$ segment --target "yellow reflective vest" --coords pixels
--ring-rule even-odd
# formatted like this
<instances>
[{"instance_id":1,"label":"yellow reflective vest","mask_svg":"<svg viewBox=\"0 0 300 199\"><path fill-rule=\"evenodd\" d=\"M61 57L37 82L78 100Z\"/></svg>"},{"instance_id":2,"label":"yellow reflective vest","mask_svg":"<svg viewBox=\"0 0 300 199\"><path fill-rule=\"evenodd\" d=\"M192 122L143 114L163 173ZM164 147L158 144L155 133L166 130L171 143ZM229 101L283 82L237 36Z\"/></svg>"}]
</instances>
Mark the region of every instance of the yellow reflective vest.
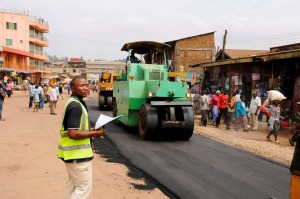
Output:
<instances>
[{"instance_id":1,"label":"yellow reflective vest","mask_svg":"<svg viewBox=\"0 0 300 199\"><path fill-rule=\"evenodd\" d=\"M93 157L93 154L91 145L90 138L81 139L81 140L70 139L68 136L68 129L65 129L65 128L62 121L62 126L60 131L60 135L59 139L57 156L62 159L65 160L69 160L80 159L89 158ZM78 130L87 131L89 131L89 120L88 113L86 109L83 105L78 99L71 97L66 104L65 107L64 113L63 120L64 121L65 114L67 106L72 102L75 102L80 104L82 109L82 113L80 122L80 126Z\"/></svg>"}]
</instances>

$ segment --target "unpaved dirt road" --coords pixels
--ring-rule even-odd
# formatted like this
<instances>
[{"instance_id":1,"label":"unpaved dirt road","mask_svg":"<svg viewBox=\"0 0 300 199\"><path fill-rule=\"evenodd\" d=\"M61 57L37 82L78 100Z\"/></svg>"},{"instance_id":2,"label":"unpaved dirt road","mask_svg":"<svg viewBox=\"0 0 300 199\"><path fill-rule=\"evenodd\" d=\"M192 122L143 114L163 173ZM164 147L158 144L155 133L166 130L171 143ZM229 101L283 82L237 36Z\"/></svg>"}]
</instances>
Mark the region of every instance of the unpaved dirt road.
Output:
<instances>
[{"instance_id":1,"label":"unpaved dirt road","mask_svg":"<svg viewBox=\"0 0 300 199\"><path fill-rule=\"evenodd\" d=\"M34 113L28 108L28 94L20 91L14 94L10 99L5 99L3 110L3 116L7 120L4 122L0 122L0 151L1 155L0 172L0 198L6 199L10 198L31 199L43 199L64 198L64 190L67 177L66 171L63 162L57 158L56 153L57 147L58 135L61 123L63 107L68 97L66 95L64 100L59 100L57 110L58 115L51 115L47 104L45 105L46 109ZM93 187L92 198L96 199L105 198L152 198L159 199L168 197L153 185L148 184L143 177L129 177L128 173L128 169L125 165L107 162L105 158L96 154L93 163ZM146 189L138 188L143 187L147 183L150 188ZM96 98L96 94L91 94L90 98Z\"/></svg>"}]
</instances>

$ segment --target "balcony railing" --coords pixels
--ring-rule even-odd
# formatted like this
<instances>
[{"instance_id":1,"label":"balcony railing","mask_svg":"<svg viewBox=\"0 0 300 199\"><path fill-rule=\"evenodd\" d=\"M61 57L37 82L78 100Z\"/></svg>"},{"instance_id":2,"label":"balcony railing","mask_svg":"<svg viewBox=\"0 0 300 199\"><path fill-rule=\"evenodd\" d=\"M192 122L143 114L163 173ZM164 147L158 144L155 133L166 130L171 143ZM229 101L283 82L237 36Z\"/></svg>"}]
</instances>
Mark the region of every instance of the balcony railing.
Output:
<instances>
[{"instance_id":1,"label":"balcony railing","mask_svg":"<svg viewBox=\"0 0 300 199\"><path fill-rule=\"evenodd\" d=\"M31 53L43 56L48 56L48 54L41 51L33 50L35 49L30 49L30 53Z\"/></svg>"},{"instance_id":2,"label":"balcony railing","mask_svg":"<svg viewBox=\"0 0 300 199\"><path fill-rule=\"evenodd\" d=\"M31 16L30 15L29 20L43 26L48 26L48 22L41 18L42 17Z\"/></svg>"},{"instance_id":3,"label":"balcony railing","mask_svg":"<svg viewBox=\"0 0 300 199\"><path fill-rule=\"evenodd\" d=\"M29 11L28 10L24 10L12 9L2 8L1 7L0 12L13 13L20 14L29 15Z\"/></svg>"},{"instance_id":4,"label":"balcony railing","mask_svg":"<svg viewBox=\"0 0 300 199\"><path fill-rule=\"evenodd\" d=\"M32 32L30 32L30 38L34 38L39 39L44 41L48 41L48 39L42 35L41 34L37 34Z\"/></svg>"}]
</instances>

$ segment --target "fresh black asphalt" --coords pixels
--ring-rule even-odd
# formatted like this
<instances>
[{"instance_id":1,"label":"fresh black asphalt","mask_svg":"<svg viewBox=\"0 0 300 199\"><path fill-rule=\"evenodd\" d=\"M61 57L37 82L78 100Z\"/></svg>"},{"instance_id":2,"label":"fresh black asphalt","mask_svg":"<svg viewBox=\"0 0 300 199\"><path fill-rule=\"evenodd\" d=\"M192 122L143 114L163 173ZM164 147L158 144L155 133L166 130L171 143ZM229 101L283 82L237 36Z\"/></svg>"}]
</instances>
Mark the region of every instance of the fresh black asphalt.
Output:
<instances>
[{"instance_id":1,"label":"fresh black asphalt","mask_svg":"<svg viewBox=\"0 0 300 199\"><path fill-rule=\"evenodd\" d=\"M128 176L138 178L146 177L146 185L143 187L137 185L136 188L141 189L152 189L157 186L170 198L194 198L215 199L220 198L224 199L228 198L239 199L260 199L273 197L279 199L289 199L290 177L288 166L277 163L245 151L228 146L199 135L195 135L188 141L178 141L174 139L167 139L163 138L152 141L143 141L139 139L136 133L136 129L130 129L118 124L110 124L106 126L106 136L110 139L94 139L94 146L97 151L106 157L109 161L121 163L131 166ZM88 101L90 117L92 121L96 120L100 113L97 109L95 102ZM111 115L111 112L104 111L104 114Z\"/></svg>"}]
</instances>

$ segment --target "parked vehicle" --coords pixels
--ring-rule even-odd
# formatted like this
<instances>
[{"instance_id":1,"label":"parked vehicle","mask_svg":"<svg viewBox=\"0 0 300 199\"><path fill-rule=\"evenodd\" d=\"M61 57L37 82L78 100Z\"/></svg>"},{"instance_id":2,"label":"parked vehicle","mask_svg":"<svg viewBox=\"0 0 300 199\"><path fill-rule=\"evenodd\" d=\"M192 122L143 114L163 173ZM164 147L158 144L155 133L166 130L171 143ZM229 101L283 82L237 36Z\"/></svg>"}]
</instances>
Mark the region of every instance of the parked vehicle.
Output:
<instances>
[{"instance_id":1,"label":"parked vehicle","mask_svg":"<svg viewBox=\"0 0 300 199\"><path fill-rule=\"evenodd\" d=\"M174 134L181 140L189 140L193 134L194 123L192 107L192 103L188 101L187 95L188 87L185 81L169 81L165 50L172 46L157 42L145 41L127 43L122 47L121 51L128 51L128 57L133 49L138 54L143 55L147 63L132 63L128 60L126 74L122 74L120 81L115 81L113 89L113 116L124 115L120 118L120 122L130 127L138 127L139 137L144 140L150 139L156 134L169 132ZM158 54L163 55L164 59L160 61L155 59Z\"/></svg>"}]
</instances>

